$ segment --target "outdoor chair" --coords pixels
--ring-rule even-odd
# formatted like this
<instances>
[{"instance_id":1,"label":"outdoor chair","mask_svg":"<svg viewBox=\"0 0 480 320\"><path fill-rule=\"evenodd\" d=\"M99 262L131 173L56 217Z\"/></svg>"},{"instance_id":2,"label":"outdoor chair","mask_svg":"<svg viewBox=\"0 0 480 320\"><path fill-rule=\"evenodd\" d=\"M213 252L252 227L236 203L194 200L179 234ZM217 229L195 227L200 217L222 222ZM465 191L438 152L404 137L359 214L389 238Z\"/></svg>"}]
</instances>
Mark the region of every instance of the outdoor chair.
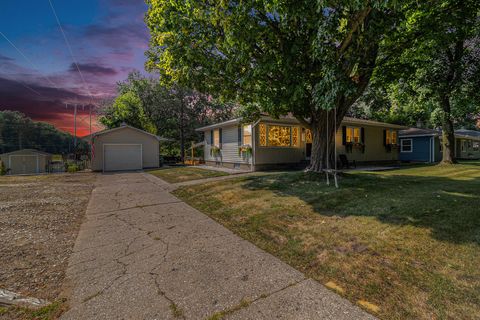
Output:
<instances>
[{"instance_id":1,"label":"outdoor chair","mask_svg":"<svg viewBox=\"0 0 480 320\"><path fill-rule=\"evenodd\" d=\"M356 162L355 160L351 161L350 162L345 154L340 154L339 157L341 168L343 169L345 168L350 169L351 164L354 168L356 168Z\"/></svg>"}]
</instances>

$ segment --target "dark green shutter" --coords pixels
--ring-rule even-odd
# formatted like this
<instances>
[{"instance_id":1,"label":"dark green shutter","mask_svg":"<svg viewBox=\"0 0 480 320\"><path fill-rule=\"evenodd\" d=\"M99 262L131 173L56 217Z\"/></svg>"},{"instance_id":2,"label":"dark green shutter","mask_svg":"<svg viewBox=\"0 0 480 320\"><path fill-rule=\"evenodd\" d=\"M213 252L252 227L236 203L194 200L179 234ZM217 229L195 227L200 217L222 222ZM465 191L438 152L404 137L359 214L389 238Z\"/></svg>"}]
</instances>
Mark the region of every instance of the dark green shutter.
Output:
<instances>
[{"instance_id":1,"label":"dark green shutter","mask_svg":"<svg viewBox=\"0 0 480 320\"><path fill-rule=\"evenodd\" d=\"M210 133L210 143L213 147L214 141L214 130L211 130Z\"/></svg>"},{"instance_id":2,"label":"dark green shutter","mask_svg":"<svg viewBox=\"0 0 480 320\"><path fill-rule=\"evenodd\" d=\"M242 144L242 127L240 124L238 127L238 146L241 146Z\"/></svg>"},{"instance_id":3,"label":"dark green shutter","mask_svg":"<svg viewBox=\"0 0 480 320\"><path fill-rule=\"evenodd\" d=\"M347 130L346 126L342 126L342 144L345 145L346 145L346 130L347 132L346 128Z\"/></svg>"},{"instance_id":4,"label":"dark green shutter","mask_svg":"<svg viewBox=\"0 0 480 320\"><path fill-rule=\"evenodd\" d=\"M361 143L364 144L365 142L365 131L363 127L361 129Z\"/></svg>"},{"instance_id":5,"label":"dark green shutter","mask_svg":"<svg viewBox=\"0 0 480 320\"><path fill-rule=\"evenodd\" d=\"M221 150L222 146L223 139L222 134L222 128L219 128L219 143L220 145L219 147Z\"/></svg>"},{"instance_id":6,"label":"dark green shutter","mask_svg":"<svg viewBox=\"0 0 480 320\"><path fill-rule=\"evenodd\" d=\"M386 146L387 145L386 142L386 131L384 128L383 133L383 145Z\"/></svg>"}]
</instances>

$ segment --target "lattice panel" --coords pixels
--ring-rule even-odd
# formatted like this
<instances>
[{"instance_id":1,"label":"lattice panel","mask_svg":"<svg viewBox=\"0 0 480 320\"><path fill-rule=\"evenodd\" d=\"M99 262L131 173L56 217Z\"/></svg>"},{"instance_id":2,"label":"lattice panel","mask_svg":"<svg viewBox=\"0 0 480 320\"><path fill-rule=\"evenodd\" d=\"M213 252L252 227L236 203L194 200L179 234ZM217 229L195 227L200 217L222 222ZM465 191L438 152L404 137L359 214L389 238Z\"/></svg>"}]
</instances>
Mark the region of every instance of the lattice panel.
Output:
<instances>
[{"instance_id":1,"label":"lattice panel","mask_svg":"<svg viewBox=\"0 0 480 320\"><path fill-rule=\"evenodd\" d=\"M292 145L294 146L298 146L299 140L299 128L297 127L293 127L292 130Z\"/></svg>"},{"instance_id":2,"label":"lattice panel","mask_svg":"<svg viewBox=\"0 0 480 320\"><path fill-rule=\"evenodd\" d=\"M267 144L267 134L266 125L264 124L260 124L259 127L259 138L260 146L266 146Z\"/></svg>"},{"instance_id":3,"label":"lattice panel","mask_svg":"<svg viewBox=\"0 0 480 320\"><path fill-rule=\"evenodd\" d=\"M310 129L306 129L305 134L306 143L312 143L313 139L311 130Z\"/></svg>"}]
</instances>

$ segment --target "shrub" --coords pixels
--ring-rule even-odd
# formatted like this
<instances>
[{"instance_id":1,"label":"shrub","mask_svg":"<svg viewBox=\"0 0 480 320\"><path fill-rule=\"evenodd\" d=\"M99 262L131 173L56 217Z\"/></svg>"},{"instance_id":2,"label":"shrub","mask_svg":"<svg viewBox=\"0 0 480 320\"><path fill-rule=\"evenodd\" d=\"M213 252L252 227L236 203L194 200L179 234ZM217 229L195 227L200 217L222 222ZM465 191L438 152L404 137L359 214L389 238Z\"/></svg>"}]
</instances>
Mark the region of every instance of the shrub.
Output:
<instances>
[{"instance_id":1,"label":"shrub","mask_svg":"<svg viewBox=\"0 0 480 320\"><path fill-rule=\"evenodd\" d=\"M4 162L0 160L0 175L5 175L7 172L6 166L5 166Z\"/></svg>"},{"instance_id":2,"label":"shrub","mask_svg":"<svg viewBox=\"0 0 480 320\"><path fill-rule=\"evenodd\" d=\"M75 172L79 171L79 167L75 164L71 163L73 164L68 164L67 167L67 172L71 173L75 173Z\"/></svg>"}]
</instances>

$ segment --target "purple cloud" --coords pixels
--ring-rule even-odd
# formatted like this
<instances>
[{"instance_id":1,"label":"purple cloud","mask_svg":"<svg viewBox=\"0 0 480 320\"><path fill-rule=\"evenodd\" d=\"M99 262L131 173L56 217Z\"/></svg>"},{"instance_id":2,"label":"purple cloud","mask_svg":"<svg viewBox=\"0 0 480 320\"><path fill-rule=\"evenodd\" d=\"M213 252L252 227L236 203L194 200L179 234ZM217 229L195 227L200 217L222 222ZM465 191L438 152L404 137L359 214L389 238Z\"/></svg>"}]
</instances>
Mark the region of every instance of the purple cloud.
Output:
<instances>
[{"instance_id":1,"label":"purple cloud","mask_svg":"<svg viewBox=\"0 0 480 320\"><path fill-rule=\"evenodd\" d=\"M119 72L113 68L109 67L107 67L94 63L78 63L78 66L83 73L88 73L97 76L111 76L115 75ZM74 72L74 73L78 72L77 67L73 62L69 67L68 71L70 72Z\"/></svg>"}]
</instances>

